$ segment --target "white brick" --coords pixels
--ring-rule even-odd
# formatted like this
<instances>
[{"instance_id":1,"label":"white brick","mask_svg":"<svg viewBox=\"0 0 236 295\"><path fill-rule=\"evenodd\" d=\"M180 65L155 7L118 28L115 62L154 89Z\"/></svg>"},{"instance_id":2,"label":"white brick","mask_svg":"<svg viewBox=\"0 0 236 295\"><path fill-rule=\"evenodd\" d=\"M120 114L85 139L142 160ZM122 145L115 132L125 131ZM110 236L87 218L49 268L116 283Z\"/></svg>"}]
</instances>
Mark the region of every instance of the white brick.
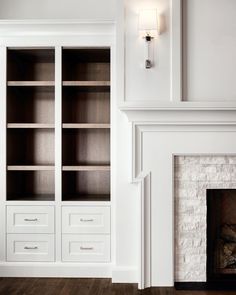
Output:
<instances>
[{"instance_id":1,"label":"white brick","mask_svg":"<svg viewBox=\"0 0 236 295\"><path fill-rule=\"evenodd\" d=\"M206 205L206 189L236 188L236 156L182 156L180 157L175 157L175 226L175 251L176 255L175 260L175 280L183 282L194 281L206 281L206 214L207 210Z\"/></svg>"}]
</instances>

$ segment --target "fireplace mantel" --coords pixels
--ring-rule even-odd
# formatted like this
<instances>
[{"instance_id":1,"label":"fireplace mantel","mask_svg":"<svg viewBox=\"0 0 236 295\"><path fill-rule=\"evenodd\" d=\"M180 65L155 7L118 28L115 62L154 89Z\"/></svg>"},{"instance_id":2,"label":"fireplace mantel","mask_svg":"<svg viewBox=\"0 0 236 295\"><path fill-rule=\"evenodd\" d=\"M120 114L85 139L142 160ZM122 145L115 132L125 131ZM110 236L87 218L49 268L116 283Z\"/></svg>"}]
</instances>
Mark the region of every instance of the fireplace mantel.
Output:
<instances>
[{"instance_id":1,"label":"fireplace mantel","mask_svg":"<svg viewBox=\"0 0 236 295\"><path fill-rule=\"evenodd\" d=\"M207 109L201 110L172 110L168 109L162 110L158 109L150 110L128 110L124 110L132 126L132 174L131 181L140 185L139 203L140 207L139 225L140 231L140 240L139 286L140 290L152 286L174 286L174 281L174 171L173 166L175 155L236 155L236 110L217 109L211 110Z\"/></svg>"}]
</instances>

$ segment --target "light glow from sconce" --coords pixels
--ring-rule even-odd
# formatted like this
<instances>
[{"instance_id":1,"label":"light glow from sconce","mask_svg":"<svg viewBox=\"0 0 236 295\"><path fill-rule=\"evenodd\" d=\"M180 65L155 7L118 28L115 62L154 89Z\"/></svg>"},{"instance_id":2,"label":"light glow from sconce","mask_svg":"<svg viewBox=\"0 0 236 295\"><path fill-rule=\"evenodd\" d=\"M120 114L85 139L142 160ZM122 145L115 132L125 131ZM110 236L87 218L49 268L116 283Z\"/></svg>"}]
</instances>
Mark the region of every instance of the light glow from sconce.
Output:
<instances>
[{"instance_id":1,"label":"light glow from sconce","mask_svg":"<svg viewBox=\"0 0 236 295\"><path fill-rule=\"evenodd\" d=\"M150 58L150 49L151 43L153 38L157 36L158 28L157 12L156 9L144 9L146 10L141 10L139 14L139 31L141 35L145 40L146 46L145 69L149 69L153 67L153 62Z\"/></svg>"},{"instance_id":2,"label":"light glow from sconce","mask_svg":"<svg viewBox=\"0 0 236 295\"><path fill-rule=\"evenodd\" d=\"M144 10L140 10L139 17L139 30L142 36L143 37L145 37L147 35L154 37L157 35L158 28L157 13L156 9L146 9Z\"/></svg>"}]
</instances>

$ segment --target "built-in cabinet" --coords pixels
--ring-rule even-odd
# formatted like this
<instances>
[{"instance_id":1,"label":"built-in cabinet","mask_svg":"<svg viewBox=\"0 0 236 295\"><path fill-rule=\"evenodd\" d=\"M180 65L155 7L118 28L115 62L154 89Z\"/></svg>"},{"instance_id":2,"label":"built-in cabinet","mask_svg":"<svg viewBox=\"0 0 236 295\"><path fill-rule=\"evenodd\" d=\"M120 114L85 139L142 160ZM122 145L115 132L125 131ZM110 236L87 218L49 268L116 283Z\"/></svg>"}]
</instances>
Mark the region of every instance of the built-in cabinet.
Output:
<instances>
[{"instance_id":1,"label":"built-in cabinet","mask_svg":"<svg viewBox=\"0 0 236 295\"><path fill-rule=\"evenodd\" d=\"M8 47L6 55L7 86L6 97L6 171L6 262L52 262L60 257L62 262L111 262L111 195L110 166L110 48L87 48L61 47L56 59L55 48L33 47ZM55 247L58 243L62 247Z\"/></svg>"}]
</instances>

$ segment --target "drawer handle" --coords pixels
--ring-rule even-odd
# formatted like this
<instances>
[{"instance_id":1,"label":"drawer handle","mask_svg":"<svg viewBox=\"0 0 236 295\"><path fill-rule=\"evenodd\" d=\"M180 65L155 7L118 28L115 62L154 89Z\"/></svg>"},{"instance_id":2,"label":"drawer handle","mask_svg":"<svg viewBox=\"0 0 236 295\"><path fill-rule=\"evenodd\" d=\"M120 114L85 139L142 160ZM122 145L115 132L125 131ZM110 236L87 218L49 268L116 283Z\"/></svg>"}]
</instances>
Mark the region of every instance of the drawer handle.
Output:
<instances>
[{"instance_id":1,"label":"drawer handle","mask_svg":"<svg viewBox=\"0 0 236 295\"><path fill-rule=\"evenodd\" d=\"M29 247L30 246L25 246L24 249L27 250L37 250L39 248L37 246Z\"/></svg>"},{"instance_id":2,"label":"drawer handle","mask_svg":"<svg viewBox=\"0 0 236 295\"><path fill-rule=\"evenodd\" d=\"M38 218L31 219L27 218L25 218L24 221L29 222L33 222L38 221Z\"/></svg>"},{"instance_id":3,"label":"drawer handle","mask_svg":"<svg viewBox=\"0 0 236 295\"><path fill-rule=\"evenodd\" d=\"M93 250L95 248L91 247L85 247L81 246L80 249L81 250Z\"/></svg>"},{"instance_id":4,"label":"drawer handle","mask_svg":"<svg viewBox=\"0 0 236 295\"><path fill-rule=\"evenodd\" d=\"M80 218L80 221L83 222L93 222L95 220L93 219L86 219Z\"/></svg>"}]
</instances>

